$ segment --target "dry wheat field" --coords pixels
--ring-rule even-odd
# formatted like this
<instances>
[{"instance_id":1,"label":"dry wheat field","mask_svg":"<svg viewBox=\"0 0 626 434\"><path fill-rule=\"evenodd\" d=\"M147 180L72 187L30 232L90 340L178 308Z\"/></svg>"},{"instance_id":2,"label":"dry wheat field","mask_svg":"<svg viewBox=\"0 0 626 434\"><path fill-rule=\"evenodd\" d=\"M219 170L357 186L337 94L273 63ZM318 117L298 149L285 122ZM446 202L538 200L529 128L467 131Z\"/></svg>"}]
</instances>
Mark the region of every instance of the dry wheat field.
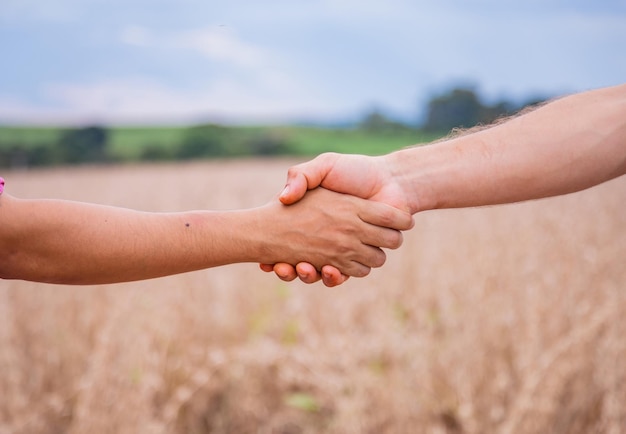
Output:
<instances>
[{"instance_id":1,"label":"dry wheat field","mask_svg":"<svg viewBox=\"0 0 626 434\"><path fill-rule=\"evenodd\" d=\"M240 264L136 283L83 287L0 281L0 433L473 433L626 433L626 176L583 192L556 198L511 205L474 209L433 211L419 214L401 249L389 252L387 264L364 279L352 279L338 288L282 282L251 264ZM268 159L115 167L89 167L32 171L4 171L8 192L21 197L49 197L89 201L154 211L252 207L264 204L280 190L292 160Z\"/></svg>"}]
</instances>

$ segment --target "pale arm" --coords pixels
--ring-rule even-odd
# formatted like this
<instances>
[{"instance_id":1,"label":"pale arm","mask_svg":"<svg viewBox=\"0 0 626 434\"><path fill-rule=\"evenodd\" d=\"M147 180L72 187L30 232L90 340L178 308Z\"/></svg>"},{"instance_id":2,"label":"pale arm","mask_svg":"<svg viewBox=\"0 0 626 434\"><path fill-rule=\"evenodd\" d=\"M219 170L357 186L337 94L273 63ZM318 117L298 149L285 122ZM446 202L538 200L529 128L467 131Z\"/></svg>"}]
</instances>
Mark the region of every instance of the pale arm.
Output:
<instances>
[{"instance_id":1,"label":"pale arm","mask_svg":"<svg viewBox=\"0 0 626 434\"><path fill-rule=\"evenodd\" d=\"M286 188L280 199L287 204L296 202L311 188L321 185L329 189L387 203L407 210L412 213L430 209L480 206L522 201L564 194L588 188L626 173L626 84L567 96L494 126L429 145L409 148L380 157L369 157L357 155L324 154L309 162L293 167L289 170ZM295 268L278 263L273 269L282 279L289 280L296 277ZM302 280L310 282L320 277L306 264L299 264L298 273ZM326 284L330 286L343 281L337 270L324 266ZM266 270L271 270L271 266L262 266Z\"/></svg>"},{"instance_id":2,"label":"pale arm","mask_svg":"<svg viewBox=\"0 0 626 434\"><path fill-rule=\"evenodd\" d=\"M588 188L626 173L626 85L568 96L495 126L441 143L398 151L385 157L394 177L398 180L406 194L409 210L413 213L430 209L468 207L516 202L565 194Z\"/></svg>"}]
</instances>

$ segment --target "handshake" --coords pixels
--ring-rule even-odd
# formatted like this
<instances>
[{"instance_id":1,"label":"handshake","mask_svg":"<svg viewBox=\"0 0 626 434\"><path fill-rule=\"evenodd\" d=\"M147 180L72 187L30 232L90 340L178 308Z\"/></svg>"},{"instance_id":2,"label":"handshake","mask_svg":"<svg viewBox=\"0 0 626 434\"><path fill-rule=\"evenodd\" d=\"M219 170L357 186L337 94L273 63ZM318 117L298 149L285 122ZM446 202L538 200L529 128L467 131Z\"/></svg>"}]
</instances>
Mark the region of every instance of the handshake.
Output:
<instances>
[{"instance_id":1,"label":"handshake","mask_svg":"<svg viewBox=\"0 0 626 434\"><path fill-rule=\"evenodd\" d=\"M298 277L305 283L313 283L321 279L326 286L336 286L346 281L350 276L361 277L368 275L371 269L382 266L387 258L382 248L396 249L401 246L403 238L400 231L412 229L414 206L409 202L410 195L397 181L386 158L326 153L309 162L292 167L289 171L286 185L274 206L273 219L281 219L283 214L290 219L279 226L285 233L267 241L269 250L289 249L280 257L289 258L289 262L279 262L261 264L261 269L268 272L274 271L281 280L290 281Z\"/></svg>"}]
</instances>

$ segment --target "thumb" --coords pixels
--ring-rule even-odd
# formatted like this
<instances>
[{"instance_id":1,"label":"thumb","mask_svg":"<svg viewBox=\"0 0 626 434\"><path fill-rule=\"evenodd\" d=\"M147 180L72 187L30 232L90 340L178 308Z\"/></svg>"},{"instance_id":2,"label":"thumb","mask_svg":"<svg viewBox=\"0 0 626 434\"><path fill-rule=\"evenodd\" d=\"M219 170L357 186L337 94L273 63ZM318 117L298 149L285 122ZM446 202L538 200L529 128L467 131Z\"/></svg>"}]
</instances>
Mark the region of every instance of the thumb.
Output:
<instances>
[{"instance_id":1,"label":"thumb","mask_svg":"<svg viewBox=\"0 0 626 434\"><path fill-rule=\"evenodd\" d=\"M293 166L288 171L286 184L278 199L284 204L289 205L298 201L306 194L307 190L315 189L320 185L332 167L332 162L335 157L334 153L325 153L308 162Z\"/></svg>"},{"instance_id":2,"label":"thumb","mask_svg":"<svg viewBox=\"0 0 626 434\"><path fill-rule=\"evenodd\" d=\"M288 205L295 203L303 198L308 188L308 184L306 176L301 172L292 169L289 170L286 184L279 196L279 199L283 204Z\"/></svg>"}]
</instances>

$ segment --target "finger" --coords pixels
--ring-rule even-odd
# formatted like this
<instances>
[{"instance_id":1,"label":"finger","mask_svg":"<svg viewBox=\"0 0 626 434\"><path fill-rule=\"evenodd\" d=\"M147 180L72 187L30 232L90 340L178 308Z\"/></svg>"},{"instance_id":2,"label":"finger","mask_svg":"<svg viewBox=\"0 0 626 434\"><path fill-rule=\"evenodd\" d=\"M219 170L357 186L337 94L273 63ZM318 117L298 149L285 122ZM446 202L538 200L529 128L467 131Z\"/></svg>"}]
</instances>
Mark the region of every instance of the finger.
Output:
<instances>
[{"instance_id":1,"label":"finger","mask_svg":"<svg viewBox=\"0 0 626 434\"><path fill-rule=\"evenodd\" d=\"M359 234L360 241L366 245L383 248L394 249L399 248L403 242L403 234L399 231L369 224L366 224Z\"/></svg>"},{"instance_id":2,"label":"finger","mask_svg":"<svg viewBox=\"0 0 626 434\"><path fill-rule=\"evenodd\" d=\"M282 280L287 282L292 281L298 276L295 269L292 265L285 263L278 263L274 265L273 270L277 276Z\"/></svg>"},{"instance_id":3,"label":"finger","mask_svg":"<svg viewBox=\"0 0 626 434\"><path fill-rule=\"evenodd\" d=\"M363 204L359 213L359 217L364 221L371 224L398 230L408 230L414 227L414 217L409 213L380 202L369 201L365 204Z\"/></svg>"},{"instance_id":4,"label":"finger","mask_svg":"<svg viewBox=\"0 0 626 434\"><path fill-rule=\"evenodd\" d=\"M348 266L341 268L341 273L344 274L357 277L362 277L369 273L369 269L382 267L386 261L386 254L381 248L370 245L366 245L364 244L360 250L353 258ZM365 267L367 270L367 274L362 274Z\"/></svg>"},{"instance_id":5,"label":"finger","mask_svg":"<svg viewBox=\"0 0 626 434\"><path fill-rule=\"evenodd\" d=\"M296 265L296 271L301 281L308 284L314 283L320 280L322 276L316 269L313 265L305 262L301 262Z\"/></svg>"},{"instance_id":6,"label":"finger","mask_svg":"<svg viewBox=\"0 0 626 434\"><path fill-rule=\"evenodd\" d=\"M372 268L378 268L385 264L386 258L385 252L380 248L360 242L356 250L354 250L348 257L338 258L334 266L339 269L341 273L347 276L360 277L364 277L368 275Z\"/></svg>"},{"instance_id":7,"label":"finger","mask_svg":"<svg viewBox=\"0 0 626 434\"><path fill-rule=\"evenodd\" d=\"M261 270L265 272L272 272L274 268L274 265L272 264L259 264Z\"/></svg>"},{"instance_id":8,"label":"finger","mask_svg":"<svg viewBox=\"0 0 626 434\"><path fill-rule=\"evenodd\" d=\"M334 267L329 265L325 265L322 269L322 278L324 285L328 287L332 287L340 285L350 278L349 276L343 275L338 269Z\"/></svg>"}]
</instances>

